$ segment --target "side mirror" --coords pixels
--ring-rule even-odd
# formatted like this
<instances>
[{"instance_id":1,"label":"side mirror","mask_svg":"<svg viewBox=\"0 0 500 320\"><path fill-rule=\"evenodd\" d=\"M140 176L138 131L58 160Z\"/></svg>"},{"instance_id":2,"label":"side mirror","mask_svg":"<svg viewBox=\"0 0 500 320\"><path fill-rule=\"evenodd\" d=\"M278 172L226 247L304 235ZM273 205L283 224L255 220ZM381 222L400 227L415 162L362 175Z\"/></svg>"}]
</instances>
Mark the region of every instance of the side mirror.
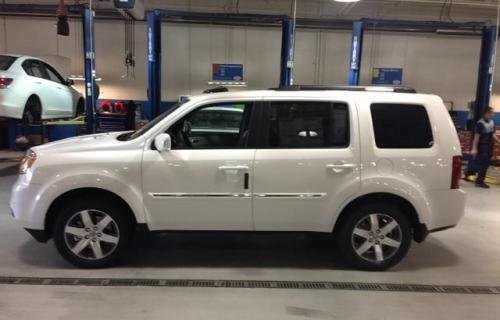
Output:
<instances>
[{"instance_id":1,"label":"side mirror","mask_svg":"<svg viewBox=\"0 0 500 320\"><path fill-rule=\"evenodd\" d=\"M171 139L170 135L166 133L162 133L155 137L154 144L156 148L159 152L167 151L171 150Z\"/></svg>"},{"instance_id":2,"label":"side mirror","mask_svg":"<svg viewBox=\"0 0 500 320\"><path fill-rule=\"evenodd\" d=\"M74 85L74 80L70 79L66 79L66 84L67 86L71 86Z\"/></svg>"}]
</instances>

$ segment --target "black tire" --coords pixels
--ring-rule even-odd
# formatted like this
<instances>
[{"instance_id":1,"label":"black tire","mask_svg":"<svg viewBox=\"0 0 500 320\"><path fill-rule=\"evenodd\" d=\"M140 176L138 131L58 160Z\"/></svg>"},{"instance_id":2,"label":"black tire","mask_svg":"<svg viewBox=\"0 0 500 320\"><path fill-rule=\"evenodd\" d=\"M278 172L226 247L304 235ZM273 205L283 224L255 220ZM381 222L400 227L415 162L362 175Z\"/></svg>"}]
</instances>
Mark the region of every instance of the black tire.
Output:
<instances>
[{"instance_id":1,"label":"black tire","mask_svg":"<svg viewBox=\"0 0 500 320\"><path fill-rule=\"evenodd\" d=\"M341 224L337 229L336 236L337 245L342 255L348 264L358 269L370 271L383 271L399 263L406 255L410 247L412 239L412 229L408 217L396 206L384 203L372 203L359 206L354 208L342 219ZM374 219L379 226L379 229L372 229L372 220L374 214L378 217ZM384 235L381 234L390 229L392 231ZM393 221L397 222L397 226L391 229L394 225ZM394 247L399 241L399 247ZM382 228L387 225L386 231ZM363 254L359 255L356 249ZM357 234L362 232L363 236ZM353 233L356 227L356 234ZM379 260L380 256L384 259Z\"/></svg>"},{"instance_id":2,"label":"black tire","mask_svg":"<svg viewBox=\"0 0 500 320\"><path fill-rule=\"evenodd\" d=\"M38 98L37 98L33 96L28 99L28 100L24 108L22 122L26 125L31 125L36 122L39 122L41 119L41 113L42 107L40 102Z\"/></svg>"},{"instance_id":3,"label":"black tire","mask_svg":"<svg viewBox=\"0 0 500 320\"><path fill-rule=\"evenodd\" d=\"M84 115L85 111L85 104L83 99L79 99L79 101L78 101L75 113L75 117L77 117L83 115Z\"/></svg>"},{"instance_id":4,"label":"black tire","mask_svg":"<svg viewBox=\"0 0 500 320\"><path fill-rule=\"evenodd\" d=\"M84 268L100 268L112 266L117 261L127 248L133 235L134 220L131 216L130 210L123 205L100 197L82 197L84 198L75 199L65 205L58 214L55 220L53 231L53 236L55 245L60 254L69 262L76 266ZM72 251L71 244L75 244L75 249L79 241L84 240L84 236L80 237L65 232L66 225L72 226L74 221L78 222L78 213L88 210L93 223L97 226L99 222L99 216L107 215L112 218L112 223L109 223L107 228L111 228L111 231L104 229L101 235L116 237L117 245L103 241L93 241L97 236L94 232L93 236L88 234L90 241L78 255ZM99 248L104 254L109 248L109 253L100 258L96 257L92 242L99 242ZM88 257L81 257L86 254ZM83 225L78 227L83 229Z\"/></svg>"}]
</instances>

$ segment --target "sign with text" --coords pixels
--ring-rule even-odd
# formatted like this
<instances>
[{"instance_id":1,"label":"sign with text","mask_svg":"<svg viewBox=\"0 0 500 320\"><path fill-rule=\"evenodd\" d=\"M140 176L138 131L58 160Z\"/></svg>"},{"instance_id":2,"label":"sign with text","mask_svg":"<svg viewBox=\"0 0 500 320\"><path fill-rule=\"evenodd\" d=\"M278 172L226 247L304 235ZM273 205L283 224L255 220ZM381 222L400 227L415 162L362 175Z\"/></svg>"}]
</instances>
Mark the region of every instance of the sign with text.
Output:
<instances>
[{"instance_id":1,"label":"sign with text","mask_svg":"<svg viewBox=\"0 0 500 320\"><path fill-rule=\"evenodd\" d=\"M402 85L403 75L403 68L373 68L372 73L372 84L377 85L393 85L395 86Z\"/></svg>"},{"instance_id":2,"label":"sign with text","mask_svg":"<svg viewBox=\"0 0 500 320\"><path fill-rule=\"evenodd\" d=\"M212 66L212 80L217 81L243 81L243 64L217 64L213 63Z\"/></svg>"}]
</instances>

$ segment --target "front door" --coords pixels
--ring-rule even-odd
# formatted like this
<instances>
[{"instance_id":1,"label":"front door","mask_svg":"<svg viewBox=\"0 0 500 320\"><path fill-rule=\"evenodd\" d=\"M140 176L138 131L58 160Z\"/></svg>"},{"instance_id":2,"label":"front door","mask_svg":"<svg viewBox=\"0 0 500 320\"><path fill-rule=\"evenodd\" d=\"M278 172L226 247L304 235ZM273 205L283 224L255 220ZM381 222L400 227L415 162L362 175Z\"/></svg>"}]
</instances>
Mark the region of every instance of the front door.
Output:
<instances>
[{"instance_id":1,"label":"front door","mask_svg":"<svg viewBox=\"0 0 500 320\"><path fill-rule=\"evenodd\" d=\"M350 194L354 194L360 187L359 165L360 161L359 141L353 133L358 131L356 110L349 103L341 101L301 101L293 100L285 101L279 100L268 103L262 128L264 132L261 144L256 152L254 170L254 218L256 230L291 231L331 231L335 212L339 206Z\"/></svg>"},{"instance_id":2,"label":"front door","mask_svg":"<svg viewBox=\"0 0 500 320\"><path fill-rule=\"evenodd\" d=\"M51 82L48 79L47 81L48 75L42 61L38 60L33 60L29 59L31 60L26 60L23 64L23 68L28 75L35 94L40 98L42 107L42 118L49 118L53 115L57 113L58 98L54 91L53 91Z\"/></svg>"},{"instance_id":3,"label":"front door","mask_svg":"<svg viewBox=\"0 0 500 320\"><path fill-rule=\"evenodd\" d=\"M253 102L229 102L202 106L175 123L167 131L172 139L172 150L161 153L149 147L144 153L143 164L143 189L144 203L148 215L150 230L253 230L252 207L252 187L250 178L253 168L254 149L248 147L249 127L253 106Z\"/></svg>"}]
</instances>

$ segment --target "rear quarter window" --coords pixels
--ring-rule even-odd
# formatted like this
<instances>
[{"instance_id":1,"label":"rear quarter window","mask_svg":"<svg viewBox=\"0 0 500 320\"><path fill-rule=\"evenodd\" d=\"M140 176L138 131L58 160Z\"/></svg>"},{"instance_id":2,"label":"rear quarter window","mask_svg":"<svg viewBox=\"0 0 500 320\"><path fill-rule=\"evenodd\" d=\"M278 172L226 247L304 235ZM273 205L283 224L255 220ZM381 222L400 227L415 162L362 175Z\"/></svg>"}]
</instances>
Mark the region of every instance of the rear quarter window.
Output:
<instances>
[{"instance_id":1,"label":"rear quarter window","mask_svg":"<svg viewBox=\"0 0 500 320\"><path fill-rule=\"evenodd\" d=\"M17 57L2 55L0 55L0 70L5 71L9 69L17 58Z\"/></svg>"},{"instance_id":2,"label":"rear quarter window","mask_svg":"<svg viewBox=\"0 0 500 320\"><path fill-rule=\"evenodd\" d=\"M375 103L371 105L371 113L374 131L376 146L382 149L421 149L432 148L434 141L430 121L426 109L423 105L409 104L381 103Z\"/></svg>"}]
</instances>

